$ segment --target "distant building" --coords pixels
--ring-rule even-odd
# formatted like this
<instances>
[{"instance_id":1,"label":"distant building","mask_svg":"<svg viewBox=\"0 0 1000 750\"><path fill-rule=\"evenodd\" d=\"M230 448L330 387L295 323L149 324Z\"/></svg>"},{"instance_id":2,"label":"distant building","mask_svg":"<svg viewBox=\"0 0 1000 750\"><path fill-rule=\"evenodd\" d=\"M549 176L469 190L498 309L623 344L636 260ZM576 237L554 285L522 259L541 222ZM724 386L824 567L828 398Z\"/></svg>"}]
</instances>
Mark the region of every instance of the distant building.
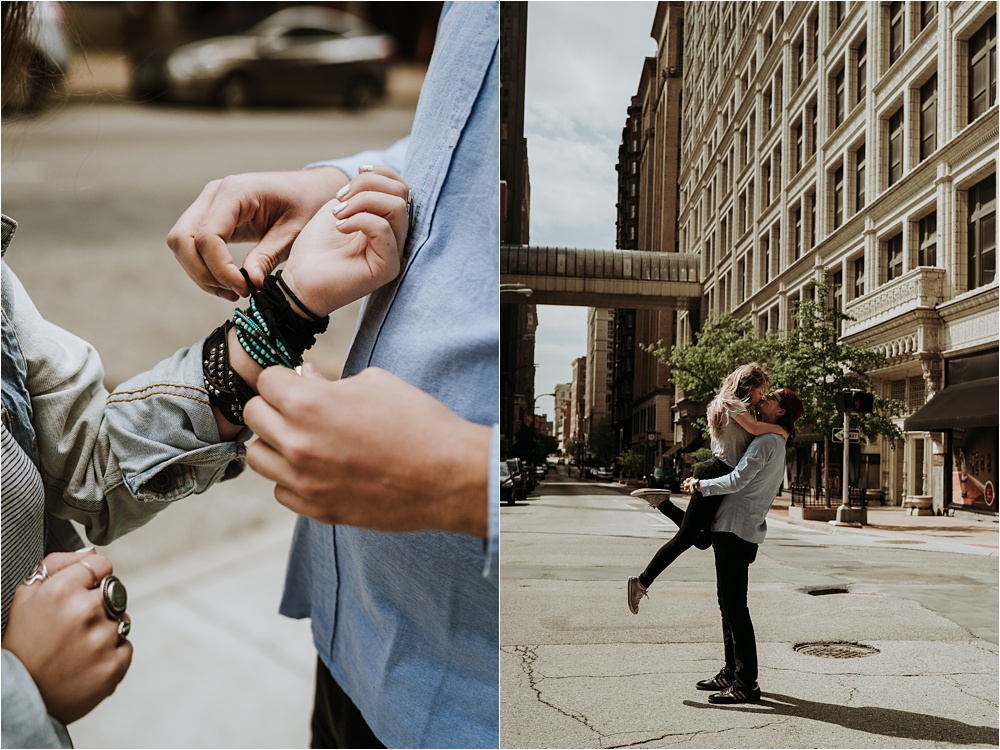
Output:
<instances>
[{"instance_id":1,"label":"distant building","mask_svg":"<svg viewBox=\"0 0 1000 750\"><path fill-rule=\"evenodd\" d=\"M586 373L586 356L575 359L572 366L572 378L570 398L570 437L576 440L578 444L583 444L589 431L589 426L585 424Z\"/></svg>"},{"instance_id":2,"label":"distant building","mask_svg":"<svg viewBox=\"0 0 1000 750\"><path fill-rule=\"evenodd\" d=\"M998 134L995 2L763 2L686 4L684 52L679 235L681 249L701 255L704 286L703 312L728 312L753 320L759 333L790 330L794 302L812 297L812 280L825 273L837 288L835 304L854 318L840 333L847 342L877 348L889 356L889 366L873 375L879 394L905 402L904 439L895 447L882 442L862 447L859 470L861 486L884 491L889 503L997 511L998 291L996 273L996 179ZM817 486L824 436L799 441L794 480ZM695 327L682 317L680 336L689 341Z\"/></svg>"},{"instance_id":3,"label":"distant building","mask_svg":"<svg viewBox=\"0 0 1000 750\"><path fill-rule=\"evenodd\" d=\"M609 346L613 333L613 311L605 309L589 308L588 312L586 389L585 408L586 423L589 427L588 435L603 421L610 419L610 408L611 392L609 388L609 381L611 373L612 355Z\"/></svg>"},{"instance_id":4,"label":"distant building","mask_svg":"<svg viewBox=\"0 0 1000 750\"><path fill-rule=\"evenodd\" d=\"M572 434L571 429L571 400L572 387L570 383L556 385L554 389L554 416L555 430L554 434L558 441L560 452L566 453L566 442Z\"/></svg>"}]
</instances>

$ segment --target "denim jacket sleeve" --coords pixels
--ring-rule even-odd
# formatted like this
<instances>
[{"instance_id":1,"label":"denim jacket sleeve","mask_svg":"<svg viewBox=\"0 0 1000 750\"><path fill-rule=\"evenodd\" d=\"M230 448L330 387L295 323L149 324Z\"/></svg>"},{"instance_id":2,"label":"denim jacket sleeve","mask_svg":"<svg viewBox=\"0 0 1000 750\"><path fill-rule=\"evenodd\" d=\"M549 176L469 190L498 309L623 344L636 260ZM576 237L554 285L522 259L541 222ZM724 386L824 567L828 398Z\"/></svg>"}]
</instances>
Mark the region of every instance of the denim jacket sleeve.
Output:
<instances>
[{"instance_id":1,"label":"denim jacket sleeve","mask_svg":"<svg viewBox=\"0 0 1000 750\"><path fill-rule=\"evenodd\" d=\"M104 371L98 354L88 343L42 318L14 273L7 273L3 293L14 296L12 326L25 361L40 467L46 490L46 508L51 514L83 524L92 543L103 544L141 525L172 502L205 489L214 482L240 474L246 459L242 443L220 443L217 425L203 385L200 342L157 364L153 369L128 380L109 395L103 385Z\"/></svg>"},{"instance_id":2,"label":"denim jacket sleeve","mask_svg":"<svg viewBox=\"0 0 1000 750\"><path fill-rule=\"evenodd\" d=\"M25 668L13 653L3 650L2 655L2 698L3 710L0 714L2 748L71 748L72 744L65 726L50 716L35 683Z\"/></svg>"}]
</instances>

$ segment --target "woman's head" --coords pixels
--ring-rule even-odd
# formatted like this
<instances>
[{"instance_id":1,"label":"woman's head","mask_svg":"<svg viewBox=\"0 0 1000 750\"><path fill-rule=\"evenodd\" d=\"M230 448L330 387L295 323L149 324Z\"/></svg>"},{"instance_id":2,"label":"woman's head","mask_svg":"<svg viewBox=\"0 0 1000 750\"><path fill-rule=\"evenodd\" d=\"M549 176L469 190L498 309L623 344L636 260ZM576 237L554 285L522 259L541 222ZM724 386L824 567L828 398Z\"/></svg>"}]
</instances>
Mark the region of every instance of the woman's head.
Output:
<instances>
[{"instance_id":1,"label":"woman's head","mask_svg":"<svg viewBox=\"0 0 1000 750\"><path fill-rule=\"evenodd\" d=\"M719 394L725 394L725 398L734 398L753 406L757 404L766 392L770 382L769 374L757 363L750 363L739 367L730 374L724 381Z\"/></svg>"},{"instance_id":2,"label":"woman's head","mask_svg":"<svg viewBox=\"0 0 1000 750\"><path fill-rule=\"evenodd\" d=\"M708 406L707 415L710 431L717 439L728 422L728 413L741 403L747 406L755 406L767 390L769 383L769 377L765 370L757 363L750 363L739 367L726 377L718 393Z\"/></svg>"}]
</instances>

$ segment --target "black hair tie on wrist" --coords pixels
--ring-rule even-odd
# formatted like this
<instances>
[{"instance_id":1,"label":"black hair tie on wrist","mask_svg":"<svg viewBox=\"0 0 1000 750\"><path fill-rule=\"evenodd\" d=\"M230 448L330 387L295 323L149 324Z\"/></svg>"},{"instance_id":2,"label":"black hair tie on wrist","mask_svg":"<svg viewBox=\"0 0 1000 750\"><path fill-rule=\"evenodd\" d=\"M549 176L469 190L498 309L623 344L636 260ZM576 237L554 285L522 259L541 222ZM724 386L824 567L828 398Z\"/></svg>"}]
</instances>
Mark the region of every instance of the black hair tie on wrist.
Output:
<instances>
[{"instance_id":1,"label":"black hair tie on wrist","mask_svg":"<svg viewBox=\"0 0 1000 750\"><path fill-rule=\"evenodd\" d=\"M302 303L300 299L294 294L282 277L282 271L279 270L275 275L277 283L285 293L298 307L302 311L313 321L318 323L328 320L328 316L325 318L314 313Z\"/></svg>"}]
</instances>

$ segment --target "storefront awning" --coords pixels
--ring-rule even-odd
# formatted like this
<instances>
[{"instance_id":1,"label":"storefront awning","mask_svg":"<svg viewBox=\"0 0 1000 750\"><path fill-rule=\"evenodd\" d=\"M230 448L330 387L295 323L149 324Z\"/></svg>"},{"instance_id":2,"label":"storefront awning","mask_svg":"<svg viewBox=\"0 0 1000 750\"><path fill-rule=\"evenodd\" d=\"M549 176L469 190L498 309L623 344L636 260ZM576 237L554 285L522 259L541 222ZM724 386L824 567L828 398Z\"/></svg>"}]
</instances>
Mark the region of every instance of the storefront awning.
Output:
<instances>
[{"instance_id":1,"label":"storefront awning","mask_svg":"<svg viewBox=\"0 0 1000 750\"><path fill-rule=\"evenodd\" d=\"M999 426L1000 422L998 418L998 395L1000 391L1000 378L994 376L952 385L943 389L928 402L904 421L904 430L909 431L939 431L948 429Z\"/></svg>"},{"instance_id":2,"label":"storefront awning","mask_svg":"<svg viewBox=\"0 0 1000 750\"><path fill-rule=\"evenodd\" d=\"M678 443L673 445L664 452L663 456L667 457L671 456L679 451L683 446Z\"/></svg>"}]
</instances>

